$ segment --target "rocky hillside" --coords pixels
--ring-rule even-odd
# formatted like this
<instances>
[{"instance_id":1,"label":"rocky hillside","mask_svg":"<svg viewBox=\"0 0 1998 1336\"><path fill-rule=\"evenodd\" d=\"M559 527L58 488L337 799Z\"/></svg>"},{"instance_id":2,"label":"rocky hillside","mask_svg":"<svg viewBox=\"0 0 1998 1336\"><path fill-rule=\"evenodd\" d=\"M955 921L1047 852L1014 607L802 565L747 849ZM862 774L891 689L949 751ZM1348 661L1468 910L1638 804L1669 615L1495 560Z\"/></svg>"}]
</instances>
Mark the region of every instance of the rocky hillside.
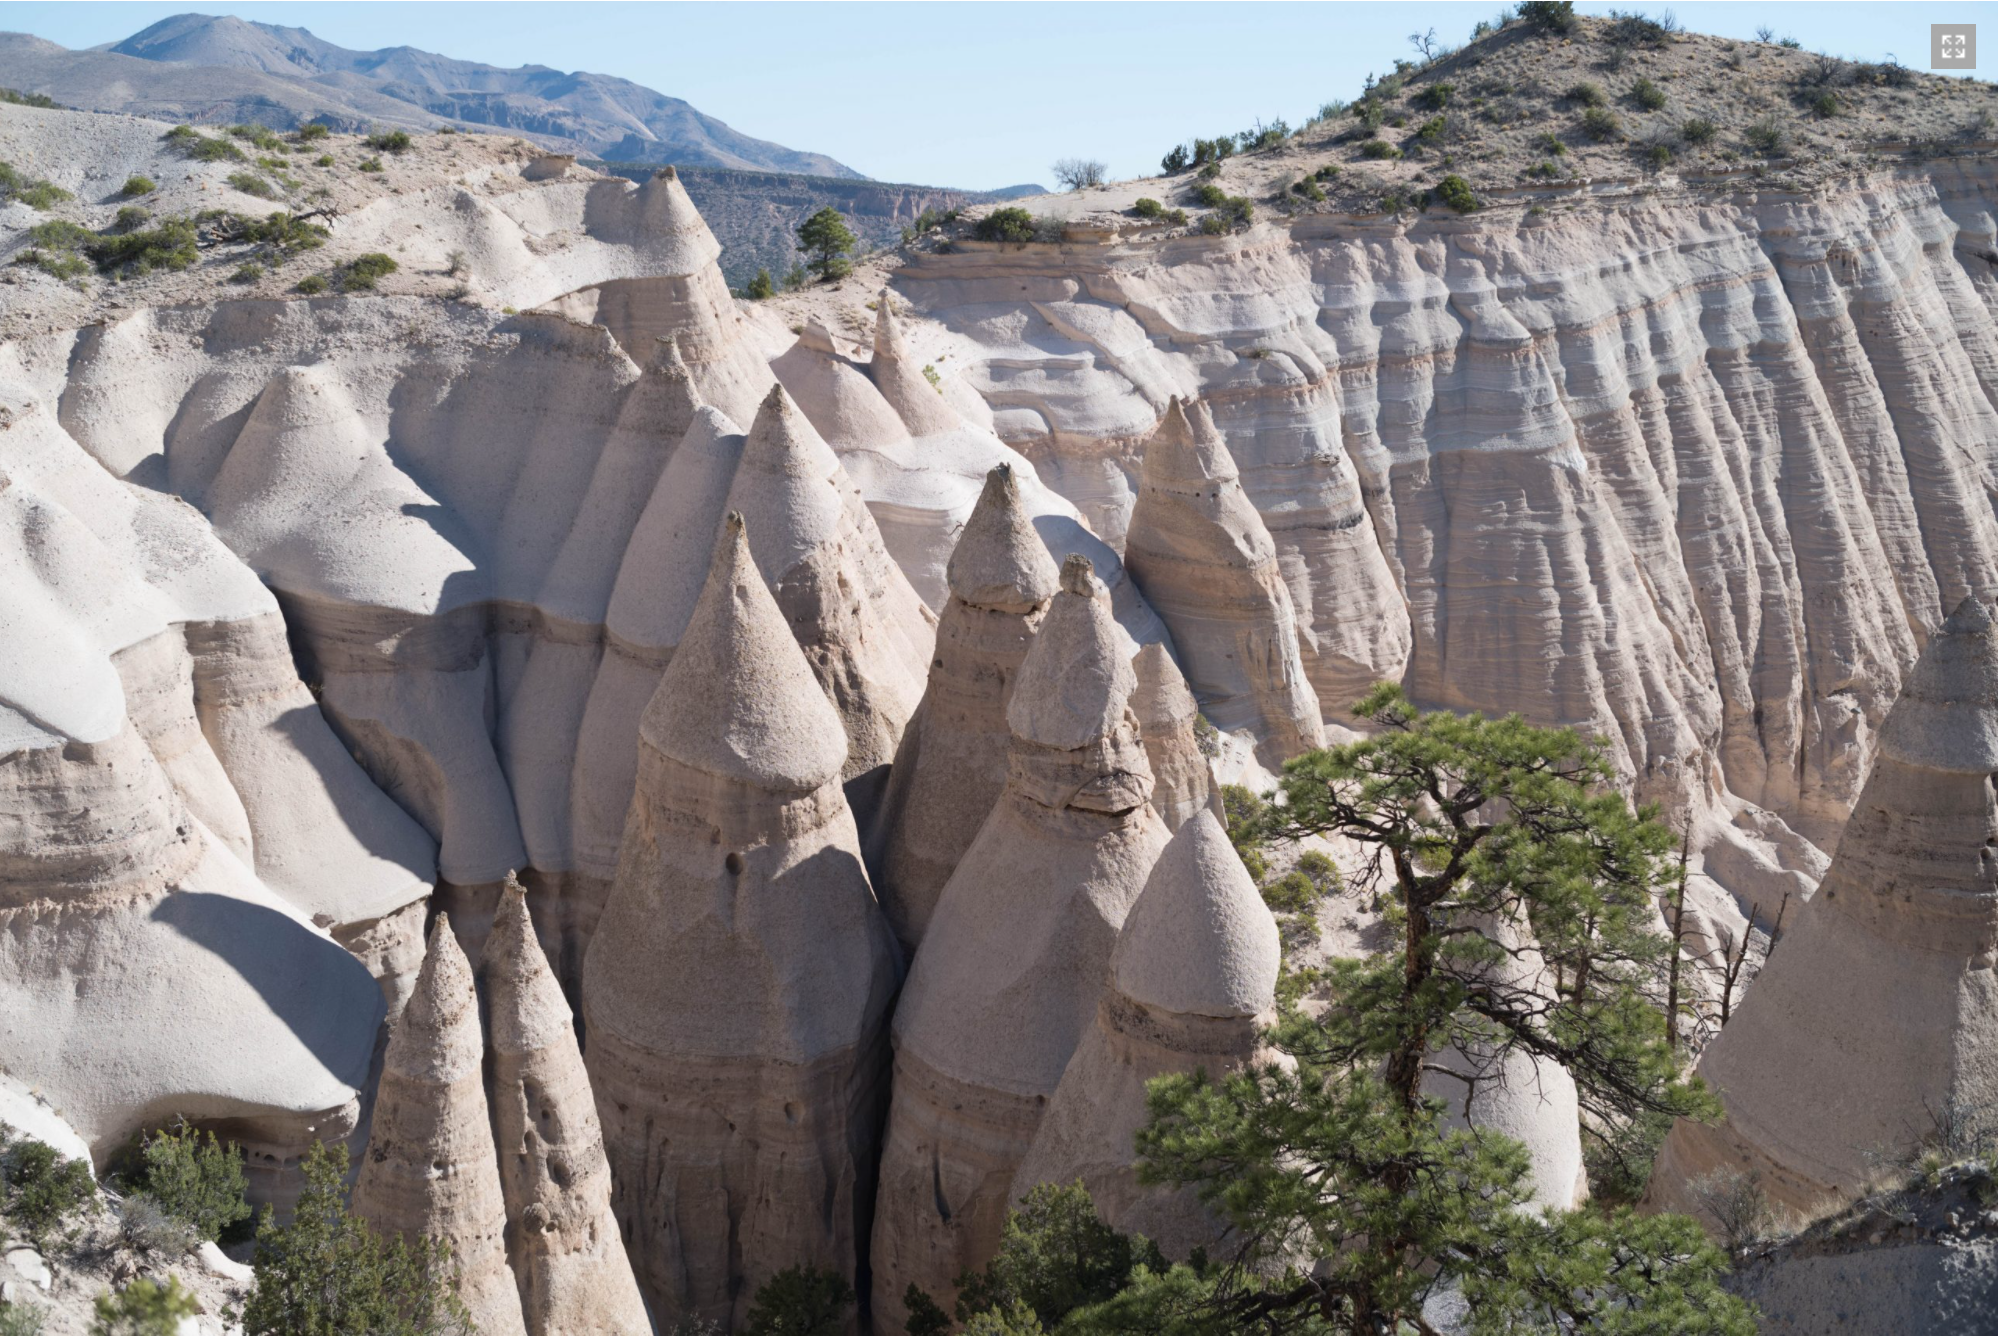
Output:
<instances>
[{"instance_id":1,"label":"rocky hillside","mask_svg":"<svg viewBox=\"0 0 1998 1336\"><path fill-rule=\"evenodd\" d=\"M745 135L680 100L613 76L529 66L509 70L405 47L356 52L324 41L306 30L223 17L184 13L159 22L107 48L75 52L26 34L0 34L0 85L48 96L66 106L170 120L220 124L259 122L284 130L313 120L350 133L384 127L433 131L441 125L503 131L561 151L639 162L695 164L852 178L860 175L824 154L799 151Z\"/></svg>"},{"instance_id":2,"label":"rocky hillside","mask_svg":"<svg viewBox=\"0 0 1998 1336\"><path fill-rule=\"evenodd\" d=\"M1063 218L1123 211L1144 194L1188 211L1192 227L1205 216L1201 195L1207 185L1282 216L1399 214L1454 207L1439 190L1452 175L1469 186L1468 208L1509 200L1547 208L1604 190L1809 189L1887 164L1981 153L1998 144L1998 85L1925 73L1891 62L1851 62L1772 42L1732 41L1629 16L1616 20L1575 18L1570 31L1539 31L1520 20L1427 63L1399 62L1318 119L1260 145L1231 143L1231 155L1154 178L1054 197L1031 206L1035 214ZM1192 158L1201 144L1196 137L1182 146Z\"/></svg>"}]
</instances>

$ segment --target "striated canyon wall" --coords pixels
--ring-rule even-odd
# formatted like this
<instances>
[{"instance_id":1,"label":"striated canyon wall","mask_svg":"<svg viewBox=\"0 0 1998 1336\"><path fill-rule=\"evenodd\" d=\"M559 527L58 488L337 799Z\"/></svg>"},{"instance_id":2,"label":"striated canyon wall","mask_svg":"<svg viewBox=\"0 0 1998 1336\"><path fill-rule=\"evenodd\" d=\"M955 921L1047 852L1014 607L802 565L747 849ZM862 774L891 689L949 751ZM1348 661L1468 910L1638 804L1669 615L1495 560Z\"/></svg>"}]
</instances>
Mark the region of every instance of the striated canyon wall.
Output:
<instances>
[{"instance_id":1,"label":"striated canyon wall","mask_svg":"<svg viewBox=\"0 0 1998 1336\"><path fill-rule=\"evenodd\" d=\"M1462 217L1311 219L1222 239L1139 240L1095 219L1070 225L1065 244L1005 247L966 242L903 267L897 289L971 345L972 381L994 409L995 426L1109 540L1121 544L1139 480L1143 443L1175 394L1208 404L1279 551L1313 684L1334 721L1373 678L1399 677L1424 704L1520 712L1604 732L1643 795L1702 806L1724 793L1774 812L1821 844L1833 841L1866 773L1874 736L1904 670L1948 607L1998 576L1992 488L1998 457L1998 334L1989 164L1962 162L1860 178L1826 194L1664 191Z\"/></svg>"}]
</instances>

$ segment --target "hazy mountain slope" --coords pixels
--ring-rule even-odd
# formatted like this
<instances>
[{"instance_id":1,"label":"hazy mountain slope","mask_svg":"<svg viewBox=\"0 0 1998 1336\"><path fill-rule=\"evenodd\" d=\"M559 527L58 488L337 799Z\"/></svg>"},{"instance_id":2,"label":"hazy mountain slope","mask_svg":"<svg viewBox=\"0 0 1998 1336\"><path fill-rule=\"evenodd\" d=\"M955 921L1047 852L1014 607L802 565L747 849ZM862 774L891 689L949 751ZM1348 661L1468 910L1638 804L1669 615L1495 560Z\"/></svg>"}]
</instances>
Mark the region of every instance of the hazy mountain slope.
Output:
<instances>
[{"instance_id":1,"label":"hazy mountain slope","mask_svg":"<svg viewBox=\"0 0 1998 1336\"><path fill-rule=\"evenodd\" d=\"M616 77L531 66L510 70L404 47L358 52L323 41L307 30L187 13L169 18L106 48L77 52L22 34L0 34L0 82L84 109L204 122L263 121L281 129L317 119L347 131L387 124L434 130L441 122L520 133L552 148L627 161L701 165L853 178L861 175L824 154L798 151L741 133L683 101Z\"/></svg>"}]
</instances>

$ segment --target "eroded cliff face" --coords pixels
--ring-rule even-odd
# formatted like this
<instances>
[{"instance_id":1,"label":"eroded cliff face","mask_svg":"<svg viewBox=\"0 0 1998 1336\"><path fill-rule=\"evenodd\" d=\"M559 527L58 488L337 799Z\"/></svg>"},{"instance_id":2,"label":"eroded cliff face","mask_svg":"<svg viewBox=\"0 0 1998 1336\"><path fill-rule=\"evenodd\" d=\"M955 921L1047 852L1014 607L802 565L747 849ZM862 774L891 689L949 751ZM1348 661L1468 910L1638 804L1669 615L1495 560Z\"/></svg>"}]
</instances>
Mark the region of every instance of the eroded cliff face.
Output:
<instances>
[{"instance_id":1,"label":"eroded cliff face","mask_svg":"<svg viewBox=\"0 0 1998 1336\"><path fill-rule=\"evenodd\" d=\"M1991 167L1968 162L1863 178L1817 196L1673 190L1421 221L1314 217L1226 239L1120 240L1114 228L1071 224L1067 244L1001 248L969 241L901 269L897 289L971 345L972 381L994 406L996 428L1112 542L1122 542L1145 441L1175 393L1207 402L1276 545L1300 624L1306 667L1329 719L1339 720L1370 679L1399 677L1424 704L1505 711L1602 731L1642 793L1679 804L1728 794L1772 810L1821 843L1833 841L1866 771L1874 735L1903 672L1947 606L1990 582L1998 556L1991 497L1998 430Z\"/></svg>"},{"instance_id":2,"label":"eroded cliff face","mask_svg":"<svg viewBox=\"0 0 1998 1336\"><path fill-rule=\"evenodd\" d=\"M202 301L104 313L100 323L0 342L0 506L16 518L0 551L0 751L13 769L0 790L0 1067L49 1086L100 1150L151 1117L185 1111L256 1144L267 1196L304 1140L358 1129L378 1027L412 987L433 905L474 945L512 868L572 1002L643 780L642 716L677 724L693 708L657 693L680 648L727 505L767 511L753 555L844 744L867 740L878 771L936 663L924 635L986 473L1010 465L1025 520L1053 559L1084 552L1102 579L1100 673L1141 656L1104 745L1153 777L1126 809L1091 950L1101 958L1153 855L1207 792L1193 705L1149 606L1119 563L1142 453L1174 395L1203 405L1273 548L1305 681L1332 723L1377 678L1403 680L1417 700L1599 730L1640 795L1692 811L1706 869L1741 897L1811 885L1844 825L1907 667L1958 598L1998 587L1998 351L1993 168L1967 160L1863 176L1815 197L1677 187L1455 218L1303 218L1230 236L1142 240L1084 221L1065 244L925 253L870 281L754 308L728 298L710 236L670 176L636 188L563 170L357 210L340 246L385 244L421 216L424 248L482 246L526 314L420 296ZM940 1290L983 1248L1075 1034L1034 1074L946 1071L961 1041L923 1042L917 1007L904 1022L902 1124L873 1267L931 1268ZM957 832L997 883L1076 844L1098 815L1046 819L1018 803L1000 826ZM769 1253L842 1260L866 1246L866 1170L843 1168L831 1244ZM815 1097L870 1125L882 1064L838 1056ZM922 1256L939 1180L978 1209L966 1252ZM760 405L795 404L784 450L752 450ZM1077 970L1071 1031L1088 1028L1105 966ZM988 963L1005 926L957 934L961 958ZM735 1313L725 1258L693 1306ZM654 1052L626 1085L678 1098ZM872 673L864 648L895 664L894 691L853 688ZM862 918L859 830L840 829ZM887 989L870 982L859 1034L875 1028ZM233 1058L246 1032L268 1057L254 1073ZM260 962L238 981L209 958ZM844 556L779 561L794 544ZM743 1073L774 1053L730 1052ZM878 1149L856 1133L852 1167Z\"/></svg>"}]
</instances>

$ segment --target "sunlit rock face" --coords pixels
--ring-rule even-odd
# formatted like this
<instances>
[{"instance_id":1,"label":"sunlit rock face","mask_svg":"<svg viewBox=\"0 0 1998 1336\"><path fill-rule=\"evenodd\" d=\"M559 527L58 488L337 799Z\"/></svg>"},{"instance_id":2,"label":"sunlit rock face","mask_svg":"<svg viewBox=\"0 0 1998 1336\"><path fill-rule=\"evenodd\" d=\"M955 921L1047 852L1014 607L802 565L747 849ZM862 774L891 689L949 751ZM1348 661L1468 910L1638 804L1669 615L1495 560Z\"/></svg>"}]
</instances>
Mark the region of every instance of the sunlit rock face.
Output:
<instances>
[{"instance_id":1,"label":"sunlit rock face","mask_svg":"<svg viewBox=\"0 0 1998 1336\"><path fill-rule=\"evenodd\" d=\"M1171 632L1195 694L1218 729L1249 731L1256 740L1258 755L1269 768L1322 743L1319 702L1305 679L1291 600L1278 568L1275 548L1261 517L1243 492L1236 467L1204 406L1185 407L1175 398L1144 448L1138 495L1126 537L1126 565Z\"/></svg>"},{"instance_id":2,"label":"sunlit rock face","mask_svg":"<svg viewBox=\"0 0 1998 1336\"><path fill-rule=\"evenodd\" d=\"M611 1182L597 1110L573 1027L572 1013L533 930L522 888L508 882L479 966L486 1003L488 1046L488 1093L507 1221L506 1252L515 1275L528 1336L646 1336L652 1329L611 1206Z\"/></svg>"},{"instance_id":3,"label":"sunlit rock face","mask_svg":"<svg viewBox=\"0 0 1998 1336\"><path fill-rule=\"evenodd\" d=\"M421 957L422 910L434 854L419 830L384 800L325 728L291 665L274 600L188 505L112 479L19 383L0 381L0 687L0 1068L48 1102L96 1156L112 1154L135 1132L177 1114L224 1129L247 1148L253 1197L282 1204L296 1187L296 1158L315 1140L345 1138L355 1130L385 1003L401 1005ZM343 825L340 805L382 819L373 831Z\"/></svg>"},{"instance_id":4,"label":"sunlit rock face","mask_svg":"<svg viewBox=\"0 0 1998 1336\"><path fill-rule=\"evenodd\" d=\"M901 968L894 938L874 899L841 783L847 735L755 562L741 515L729 514L693 617L641 721L637 781L612 890L587 957L582 987L588 1063L613 1178L615 1213L639 1283L655 1316L740 1324L760 1286L785 1268L806 1265L856 1275L867 1233L876 1139L887 1077L886 1019Z\"/></svg>"},{"instance_id":5,"label":"sunlit rock face","mask_svg":"<svg viewBox=\"0 0 1998 1336\"><path fill-rule=\"evenodd\" d=\"M892 1330L907 1320L903 1296L912 1282L948 1305L958 1276L985 1263L999 1244L1013 1178L1073 1052L1093 1020L1117 936L1168 836L1149 800L1152 780L1130 699L1137 683L1105 592L1084 558L1074 556L1022 665L1006 713L1012 737L1005 790L942 891L894 1017L895 1075L872 1234L874 1320Z\"/></svg>"},{"instance_id":6,"label":"sunlit rock face","mask_svg":"<svg viewBox=\"0 0 1998 1336\"><path fill-rule=\"evenodd\" d=\"M1852 806L1899 677L1948 607L1991 580L1998 544L1988 493L1994 466L1994 330L1989 167L1965 164L1929 178L1880 174L1830 196L1736 195L1710 201L1659 196L1565 212L1394 222L1311 218L1230 238L999 248L970 243L903 268L897 290L979 350L973 380L995 405L995 427L1113 541L1120 541L1139 477L1141 443L1174 394L1205 400L1275 543L1298 617L1306 668L1330 719L1339 719L1371 678L1400 678L1424 704L1521 712L1602 732L1643 793L1685 801L1720 785L1828 843Z\"/></svg>"},{"instance_id":7,"label":"sunlit rock face","mask_svg":"<svg viewBox=\"0 0 1998 1336\"><path fill-rule=\"evenodd\" d=\"M1218 1080L1275 1055L1261 1050L1261 1032L1275 1021L1275 988L1282 961L1278 928L1212 808L1205 808L1182 824L1155 864L1117 942L1093 1027L1083 1035L1011 1184L1015 1202L1037 1185L1083 1183L1106 1224L1153 1239L1173 1259L1220 1247L1229 1228L1188 1189L1141 1184L1136 1165L1135 1136L1149 1119L1145 1083L1166 1073L1203 1071Z\"/></svg>"},{"instance_id":8,"label":"sunlit rock face","mask_svg":"<svg viewBox=\"0 0 1998 1336\"><path fill-rule=\"evenodd\" d=\"M1773 1202L1803 1213L1858 1197L1886 1168L1913 1157L1941 1119L1977 1120L1998 1095L1998 802L1991 781L1998 768L1998 627L1987 599L1966 599L1931 639L1881 731L1870 775L1822 883L1783 937L1733 1019L1702 1055L1699 1071L1724 1101L1727 1118L1718 1124L1677 1123L1659 1156L1650 1196L1671 1209L1697 1209L1696 1179L1713 1172L1753 1175Z\"/></svg>"},{"instance_id":9,"label":"sunlit rock face","mask_svg":"<svg viewBox=\"0 0 1998 1336\"><path fill-rule=\"evenodd\" d=\"M1029 521L1012 468L1003 463L993 470L949 562L951 596L939 622L936 653L926 692L903 737L876 824L872 861L883 906L906 952L918 947L943 887L1004 789L1009 742L1005 713L1022 663L1057 586L1058 571Z\"/></svg>"}]
</instances>

